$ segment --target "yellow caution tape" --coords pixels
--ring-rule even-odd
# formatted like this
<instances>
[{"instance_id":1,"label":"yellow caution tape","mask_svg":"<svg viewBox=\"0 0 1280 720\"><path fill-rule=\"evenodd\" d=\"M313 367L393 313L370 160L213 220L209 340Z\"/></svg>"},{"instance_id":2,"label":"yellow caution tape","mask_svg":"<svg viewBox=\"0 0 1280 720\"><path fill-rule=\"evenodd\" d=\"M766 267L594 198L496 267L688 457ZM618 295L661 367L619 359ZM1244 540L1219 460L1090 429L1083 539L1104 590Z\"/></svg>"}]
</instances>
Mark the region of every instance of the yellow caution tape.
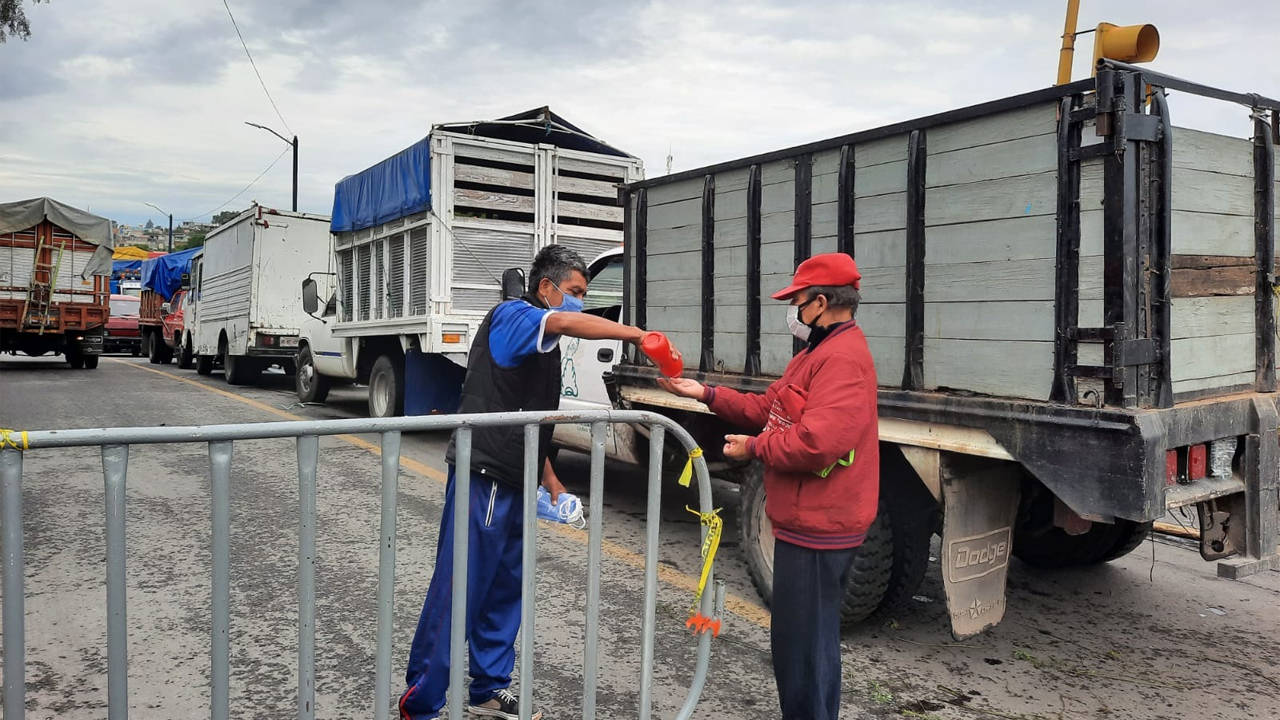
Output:
<instances>
[{"instance_id":1,"label":"yellow caution tape","mask_svg":"<svg viewBox=\"0 0 1280 720\"><path fill-rule=\"evenodd\" d=\"M684 487L690 487L693 472L693 462L695 458L702 457L703 453L701 447L696 447L689 452L688 459L679 478L679 484Z\"/></svg>"},{"instance_id":2,"label":"yellow caution tape","mask_svg":"<svg viewBox=\"0 0 1280 720\"><path fill-rule=\"evenodd\" d=\"M723 521L718 514L720 509L714 510L708 513L703 513L686 506L687 510L693 514L699 516L701 525L709 527L701 548L701 556L703 560L701 573L690 612L695 615L698 613L699 604L709 577L714 559L719 546L723 527Z\"/></svg>"},{"instance_id":3,"label":"yellow caution tape","mask_svg":"<svg viewBox=\"0 0 1280 720\"><path fill-rule=\"evenodd\" d=\"M10 447L16 450L24 451L29 448L28 441L27 431L17 431L0 428L0 449ZM19 445L18 440L22 443Z\"/></svg>"}]
</instances>

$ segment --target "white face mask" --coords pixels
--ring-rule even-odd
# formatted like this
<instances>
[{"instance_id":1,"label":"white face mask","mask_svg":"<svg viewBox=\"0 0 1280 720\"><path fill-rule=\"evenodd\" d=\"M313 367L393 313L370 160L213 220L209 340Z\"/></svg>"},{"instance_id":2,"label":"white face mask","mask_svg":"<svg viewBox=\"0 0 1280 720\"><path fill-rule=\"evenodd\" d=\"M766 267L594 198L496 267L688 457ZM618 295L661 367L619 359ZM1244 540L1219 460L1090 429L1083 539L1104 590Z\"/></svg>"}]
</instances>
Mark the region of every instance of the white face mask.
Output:
<instances>
[{"instance_id":1,"label":"white face mask","mask_svg":"<svg viewBox=\"0 0 1280 720\"><path fill-rule=\"evenodd\" d=\"M800 306L791 306L788 311L787 324L791 334L803 342L808 342L812 329L809 325L802 323L799 318Z\"/></svg>"}]
</instances>

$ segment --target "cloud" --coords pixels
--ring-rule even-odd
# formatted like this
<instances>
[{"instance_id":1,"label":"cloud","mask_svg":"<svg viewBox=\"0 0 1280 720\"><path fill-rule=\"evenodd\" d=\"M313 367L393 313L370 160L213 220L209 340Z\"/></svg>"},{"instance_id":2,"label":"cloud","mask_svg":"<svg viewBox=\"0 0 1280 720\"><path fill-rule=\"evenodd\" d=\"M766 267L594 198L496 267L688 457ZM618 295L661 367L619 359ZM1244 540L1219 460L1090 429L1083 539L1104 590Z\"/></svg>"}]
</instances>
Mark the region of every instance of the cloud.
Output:
<instances>
[{"instance_id":1,"label":"cloud","mask_svg":"<svg viewBox=\"0 0 1280 720\"><path fill-rule=\"evenodd\" d=\"M1060 4L996 0L904 0L891 4L819 0L560 0L490 0L410 2L406 0L229 0L250 50L288 125L300 138L300 207L328 214L335 182L423 138L433 123L490 118L546 104L597 136L644 159L651 174L662 171L670 148L676 171L829 137L1044 87L1054 76L1062 21ZM288 134L264 95L221 3L174 3L169 0L118 0L112 3L53 3L36 6L32 39L0 46L0 201L45 193L127 222L147 217L146 200L171 210L179 220L209 210L239 191L286 148L277 138L243 124L250 120ZM1280 5L1260 3L1227 3L1205 18L1202 5L1189 0L1093 2L1083 3L1081 23L1155 21L1164 37L1159 70L1238 90L1280 95L1280 68L1270 61ZM1175 94L1170 101L1178 124L1238 135L1249 132L1245 109ZM241 199L287 206L291 180L287 156ZM1075 76L1087 73L1089 36L1083 36Z\"/></svg>"}]
</instances>

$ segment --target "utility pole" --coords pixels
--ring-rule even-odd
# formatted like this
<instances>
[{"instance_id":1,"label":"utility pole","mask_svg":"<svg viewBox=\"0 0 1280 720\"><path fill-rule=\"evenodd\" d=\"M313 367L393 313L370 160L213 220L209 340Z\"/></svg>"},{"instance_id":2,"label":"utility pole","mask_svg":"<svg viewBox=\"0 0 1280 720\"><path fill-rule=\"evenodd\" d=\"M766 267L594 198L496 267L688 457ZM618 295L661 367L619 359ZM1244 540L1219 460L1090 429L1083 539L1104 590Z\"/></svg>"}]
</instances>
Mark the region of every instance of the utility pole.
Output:
<instances>
[{"instance_id":1,"label":"utility pole","mask_svg":"<svg viewBox=\"0 0 1280 720\"><path fill-rule=\"evenodd\" d=\"M172 213L166 213L165 211L151 203L144 202L144 204L162 213L162 215L167 215L169 223L168 230L168 234L167 251L172 254L173 250L173 217Z\"/></svg>"},{"instance_id":2,"label":"utility pole","mask_svg":"<svg viewBox=\"0 0 1280 720\"><path fill-rule=\"evenodd\" d=\"M262 125L245 121L246 125L267 131L279 138L291 147L293 152L293 174L292 179L293 183L292 196L292 211L297 212L298 208L297 204L298 188L298 138L295 134L291 140L287 138L270 128Z\"/></svg>"}]
</instances>

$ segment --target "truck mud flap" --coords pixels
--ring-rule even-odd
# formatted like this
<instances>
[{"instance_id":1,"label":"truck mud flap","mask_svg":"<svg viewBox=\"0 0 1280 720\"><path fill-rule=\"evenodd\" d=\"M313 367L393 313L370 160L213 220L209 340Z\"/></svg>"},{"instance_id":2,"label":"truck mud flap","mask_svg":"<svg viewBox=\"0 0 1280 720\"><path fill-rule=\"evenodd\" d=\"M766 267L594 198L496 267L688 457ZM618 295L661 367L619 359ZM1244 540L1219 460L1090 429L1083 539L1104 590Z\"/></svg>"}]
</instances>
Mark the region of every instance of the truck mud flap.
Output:
<instances>
[{"instance_id":1,"label":"truck mud flap","mask_svg":"<svg viewBox=\"0 0 1280 720\"><path fill-rule=\"evenodd\" d=\"M1007 576L1021 487L1020 469L1015 463L939 453L939 477L944 508L941 558L944 586L954 639L961 640L974 636L998 624L1005 613Z\"/></svg>"}]
</instances>

